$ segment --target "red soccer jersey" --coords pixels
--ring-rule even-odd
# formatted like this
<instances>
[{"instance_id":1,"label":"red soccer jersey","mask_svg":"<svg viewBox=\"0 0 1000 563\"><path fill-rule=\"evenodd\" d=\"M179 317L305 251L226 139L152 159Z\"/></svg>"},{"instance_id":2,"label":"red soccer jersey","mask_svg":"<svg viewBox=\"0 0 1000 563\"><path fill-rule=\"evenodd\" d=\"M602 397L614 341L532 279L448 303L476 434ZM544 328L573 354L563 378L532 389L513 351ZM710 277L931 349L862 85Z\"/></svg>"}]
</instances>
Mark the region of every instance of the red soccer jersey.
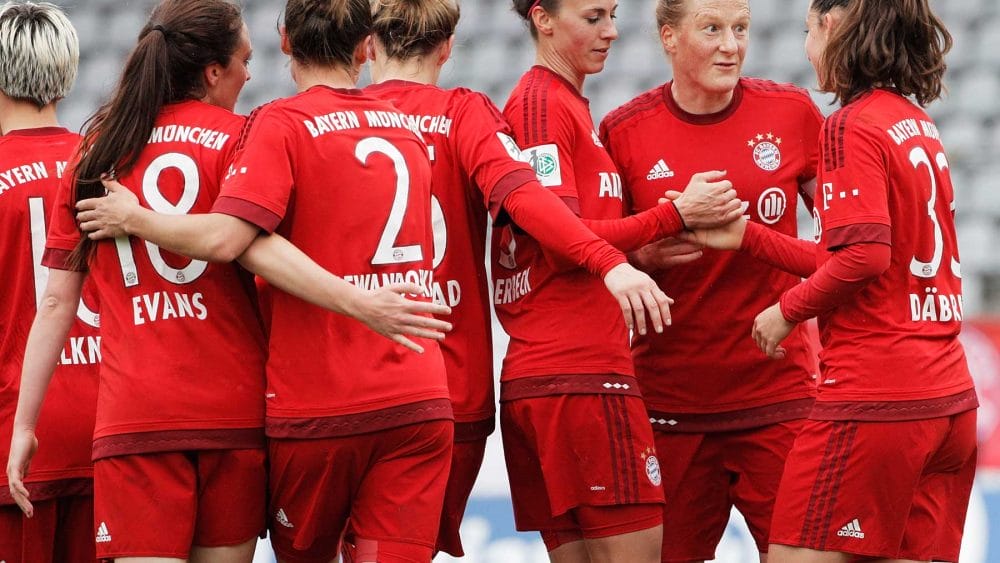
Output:
<instances>
[{"instance_id":1,"label":"red soccer jersey","mask_svg":"<svg viewBox=\"0 0 1000 563\"><path fill-rule=\"evenodd\" d=\"M389 104L356 91L317 86L297 95L265 105L254 113L215 210L242 218L266 230L280 233L329 271L367 290L406 281L422 284L430 295L433 288L430 171L426 147L409 119ZM436 342L424 341L425 354L417 354L375 333L358 321L316 307L272 287L271 296L270 352L267 367L267 429L272 437L331 437L368 432L428 420L453 418L442 357Z\"/></svg>"},{"instance_id":2,"label":"red soccer jersey","mask_svg":"<svg viewBox=\"0 0 1000 563\"><path fill-rule=\"evenodd\" d=\"M496 214L503 199L510 191L536 179L534 172L523 162L507 125L497 109L484 95L463 88L444 90L435 86L402 81L389 81L366 88L367 93L393 103L419 126L430 151L432 164L432 214L434 230L434 296L437 301L453 308L449 320L455 326L441 344L456 421L460 423L488 421L487 426L492 427L494 412L493 362L489 292L485 263L487 207Z\"/></svg>"},{"instance_id":3,"label":"red soccer jersey","mask_svg":"<svg viewBox=\"0 0 1000 563\"><path fill-rule=\"evenodd\" d=\"M806 416L812 405L817 367L804 327L797 327L783 344L789 353L784 361L773 361L760 352L749 335L757 313L778 301L781 293L799 283L799 278L764 264L745 253L706 250L700 260L653 274L657 282L676 302L671 307L673 323L661 334L635 335L633 355L642 393L658 429L693 432L747 428ZM608 115L601 125L601 136L622 173L626 196L633 213L655 206L666 190L683 191L694 172L724 169L745 205L748 218L789 236L797 236L795 211L801 187L808 186L807 203L811 203L822 117L804 89L746 77L737 84L731 104L716 115L691 115L675 104L669 83L644 93Z\"/></svg>"},{"instance_id":4,"label":"red soccer jersey","mask_svg":"<svg viewBox=\"0 0 1000 563\"><path fill-rule=\"evenodd\" d=\"M264 366L263 332L255 306L251 279L234 264L211 264L178 256L132 236L99 243L88 270L101 298L103 355L93 458L155 451L255 447L261 445L263 416ZM218 195L221 179L245 119L219 108L195 100L166 106L156 120L151 136L136 165L120 181L138 195L141 204L158 212L177 214L207 212ZM48 267L67 268L66 258L80 240L73 204L73 182L63 182L54 213L44 262Z\"/></svg>"},{"instance_id":5,"label":"red soccer jersey","mask_svg":"<svg viewBox=\"0 0 1000 563\"><path fill-rule=\"evenodd\" d=\"M891 267L863 289L851 301L819 317L822 372L814 418L838 418L886 420L924 418L954 414L977 406L973 385L958 336L963 312L959 258L954 223L954 194L947 160L935 125L925 112L893 91L875 89L827 118L822 131L820 168L815 209L819 264L828 259L832 250L851 243L878 242L892 245Z\"/></svg>"},{"instance_id":6,"label":"red soccer jersey","mask_svg":"<svg viewBox=\"0 0 1000 563\"><path fill-rule=\"evenodd\" d=\"M40 264L44 250L48 220L60 180L65 174L67 163L79 141L79 136L61 128L14 130L0 138L0 222L3 232L0 242L0 262L4 269L4 289L0 294L0 397L0 458L6 459L8 455L25 347L38 302L43 295L49 270ZM96 409L100 347L96 298L90 285L85 285L83 301L52 379L36 431L41 447L33 459L28 479L33 501L73 492L72 480L92 478L90 454ZM5 473L0 479L0 504L12 503ZM42 488L32 483L45 483Z\"/></svg>"},{"instance_id":7,"label":"red soccer jersey","mask_svg":"<svg viewBox=\"0 0 1000 563\"><path fill-rule=\"evenodd\" d=\"M509 226L494 231L493 246L494 301L498 317L511 338L501 375L504 382L531 376L581 374L614 374L632 376L634 372L628 348L628 333L621 310L600 279L580 268L560 272L545 258L539 243ZM541 184L551 189L582 217L588 219L620 219L622 215L622 193L620 176L598 137L590 115L589 104L570 83L544 67L535 66L524 75L510 96L504 111L518 144L524 148L522 155L534 169Z\"/></svg>"}]
</instances>

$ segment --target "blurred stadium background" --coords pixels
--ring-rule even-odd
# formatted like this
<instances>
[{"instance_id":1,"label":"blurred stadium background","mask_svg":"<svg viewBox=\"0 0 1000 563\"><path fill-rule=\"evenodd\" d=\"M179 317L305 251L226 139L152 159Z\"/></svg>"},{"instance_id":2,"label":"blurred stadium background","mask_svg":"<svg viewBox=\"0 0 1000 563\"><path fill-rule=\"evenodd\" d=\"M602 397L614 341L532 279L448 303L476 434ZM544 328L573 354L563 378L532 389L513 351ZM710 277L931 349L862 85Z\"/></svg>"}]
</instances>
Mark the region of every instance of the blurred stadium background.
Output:
<instances>
[{"instance_id":1,"label":"blurred stadium background","mask_svg":"<svg viewBox=\"0 0 1000 563\"><path fill-rule=\"evenodd\" d=\"M980 431L983 442L982 469L970 512L964 561L1000 561L1000 546L990 544L1000 539L1000 439L993 440L998 421L996 405L1000 405L1000 255L1000 33L1000 2L996 0L931 0L955 37L955 45L949 56L948 96L929 108L939 126L949 157L956 193L966 315L969 320L964 338L981 393ZM463 14L455 55L442 74L442 86L465 86L484 91L500 106L522 72L533 63L533 48L528 34L506 0L460 0ZM69 12L82 41L80 77L73 92L61 105L60 116L71 129L78 129L111 90L124 61L155 0L55 0ZM670 77L670 71L659 45L651 0L621 0L617 15L620 35L603 73L587 80L584 94L590 99L595 123L613 108ZM536 534L514 534L499 441L493 439L464 531L469 563L548 561ZM804 20L809 0L750 0L752 23L751 44L743 74L812 88L816 80L803 52ZM285 56L279 52L277 29L284 4L281 0L243 0L254 48L250 80L236 109L243 114L272 99L294 93ZM737 514L718 553L719 561L756 561L755 550ZM814 99L825 114L833 111L829 97L813 91ZM259 561L271 561L269 553L260 552Z\"/></svg>"}]
</instances>

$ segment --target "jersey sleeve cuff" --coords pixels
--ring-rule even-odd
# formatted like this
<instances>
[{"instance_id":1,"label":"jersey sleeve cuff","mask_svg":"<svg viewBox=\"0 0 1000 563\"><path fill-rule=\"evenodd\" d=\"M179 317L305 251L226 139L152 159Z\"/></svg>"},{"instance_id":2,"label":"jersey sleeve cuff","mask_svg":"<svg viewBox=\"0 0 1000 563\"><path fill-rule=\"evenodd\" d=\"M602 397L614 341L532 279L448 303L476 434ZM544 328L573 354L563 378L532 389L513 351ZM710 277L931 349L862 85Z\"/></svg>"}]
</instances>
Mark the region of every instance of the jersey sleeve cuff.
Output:
<instances>
[{"instance_id":1,"label":"jersey sleeve cuff","mask_svg":"<svg viewBox=\"0 0 1000 563\"><path fill-rule=\"evenodd\" d=\"M255 203L235 197L227 196L221 196L214 203L211 212L229 215L246 221L269 233L273 233L283 218L267 209Z\"/></svg>"},{"instance_id":2,"label":"jersey sleeve cuff","mask_svg":"<svg viewBox=\"0 0 1000 563\"><path fill-rule=\"evenodd\" d=\"M861 243L881 243L891 246L891 229L887 224L865 223L842 226L830 229L826 231L827 249L832 250L852 244Z\"/></svg>"},{"instance_id":3,"label":"jersey sleeve cuff","mask_svg":"<svg viewBox=\"0 0 1000 563\"><path fill-rule=\"evenodd\" d=\"M489 201L487 203L490 215L496 222L503 210L503 202L510 193L519 188L533 181L537 181L537 177L533 171L528 169L514 171L506 175L497 182L490 191Z\"/></svg>"},{"instance_id":4,"label":"jersey sleeve cuff","mask_svg":"<svg viewBox=\"0 0 1000 563\"><path fill-rule=\"evenodd\" d=\"M86 268L75 268L70 265L69 261L72 251L49 247L44 250L41 262L43 266L54 269L69 271L86 271Z\"/></svg>"}]
</instances>

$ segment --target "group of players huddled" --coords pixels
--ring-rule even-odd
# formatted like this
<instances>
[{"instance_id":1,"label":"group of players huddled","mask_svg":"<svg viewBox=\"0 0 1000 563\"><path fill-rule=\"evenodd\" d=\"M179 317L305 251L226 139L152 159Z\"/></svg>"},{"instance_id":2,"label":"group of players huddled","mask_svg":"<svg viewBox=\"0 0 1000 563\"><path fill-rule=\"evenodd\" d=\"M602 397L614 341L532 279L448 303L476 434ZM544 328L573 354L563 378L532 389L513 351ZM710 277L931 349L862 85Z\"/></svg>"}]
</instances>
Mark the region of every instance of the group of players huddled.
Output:
<instances>
[{"instance_id":1,"label":"group of players huddled","mask_svg":"<svg viewBox=\"0 0 1000 563\"><path fill-rule=\"evenodd\" d=\"M948 159L924 106L939 97L951 37L925 1L810 0L805 49L822 89L843 106L824 120L804 89L740 75L752 25L748 0L656 0L655 19L674 78L613 111L595 128L584 92L585 77L601 71L617 35L614 0L514 0L513 11L524 20L537 55L500 111L480 92L436 87L459 21L458 0L286 0L279 34L298 93L239 116L232 111L247 79L252 44L236 1L162 0L149 17L112 93L77 135L59 127L54 108L74 82L80 53L69 19L52 4L16 0L0 6L0 244L3 266L0 411L8 477L0 491L0 559L10 563L175 560L246 563L265 528L281 562L428 562L437 551L463 556L458 528L495 422L490 309L511 337L500 380L500 423L518 530L539 530L554 563L711 560L734 505L744 515L764 561L837 563L860 559L957 561L976 460L976 395L957 336L963 311ZM799 200L814 214L815 242L796 239ZM819 363L803 323L815 316L820 329ZM356 89L366 63L374 83Z\"/></svg>"}]
</instances>

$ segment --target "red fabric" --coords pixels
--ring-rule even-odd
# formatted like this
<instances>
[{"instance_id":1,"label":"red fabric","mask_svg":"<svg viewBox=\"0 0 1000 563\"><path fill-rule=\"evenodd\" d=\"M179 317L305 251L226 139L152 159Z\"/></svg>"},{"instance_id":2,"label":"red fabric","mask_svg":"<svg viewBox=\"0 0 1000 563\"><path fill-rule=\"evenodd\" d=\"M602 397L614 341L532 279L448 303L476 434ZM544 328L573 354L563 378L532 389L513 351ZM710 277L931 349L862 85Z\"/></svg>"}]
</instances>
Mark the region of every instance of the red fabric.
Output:
<instances>
[{"instance_id":1,"label":"red fabric","mask_svg":"<svg viewBox=\"0 0 1000 563\"><path fill-rule=\"evenodd\" d=\"M145 454L105 458L95 462L94 527L99 558L134 557L166 557L187 559L192 546L217 547L242 544L252 539L264 530L266 486L265 453L262 449Z\"/></svg>"},{"instance_id":2,"label":"red fabric","mask_svg":"<svg viewBox=\"0 0 1000 563\"><path fill-rule=\"evenodd\" d=\"M135 271L127 271L115 241L100 241L88 275L101 296L102 368L94 438L168 430L206 430L260 428L263 421L264 339L249 278L234 264L207 264L171 254L132 236L123 245L134 261ZM245 119L220 108L195 100L165 107L156 120L156 126L135 167L121 178L122 183L138 195L141 204L154 210L192 213L207 212L218 194L219 185ZM47 244L51 256L50 267L65 268L59 253L72 250L80 240L70 183L61 186Z\"/></svg>"},{"instance_id":3,"label":"red fabric","mask_svg":"<svg viewBox=\"0 0 1000 563\"><path fill-rule=\"evenodd\" d=\"M96 560L93 519L93 498L90 494L82 496L67 496L46 500L39 500L32 496L34 516L28 520L16 505L0 506L0 555L6 563L41 563L90 562Z\"/></svg>"},{"instance_id":4,"label":"red fabric","mask_svg":"<svg viewBox=\"0 0 1000 563\"><path fill-rule=\"evenodd\" d=\"M264 209L282 219L275 229L324 268L363 288L374 289L393 282L411 281L422 285L430 295L441 289L434 285L431 195L431 172L426 147L412 121L389 104L354 91L317 86L294 96L276 101L254 111L221 196L245 203L243 210L231 208L227 211L252 223L258 215L244 210ZM281 426L283 420L325 419L332 424L305 426L300 437L328 437L323 428L339 428L334 418L382 411L412 404L449 398L444 362L436 341L422 340L426 352L419 355L371 331L359 321L318 308L276 289L271 292L272 307L267 375L267 414L269 427ZM435 410L425 420L441 417ZM273 225L256 223L268 231Z\"/></svg>"},{"instance_id":5,"label":"red fabric","mask_svg":"<svg viewBox=\"0 0 1000 563\"><path fill-rule=\"evenodd\" d=\"M634 214L654 208L667 190L684 191L694 173L724 169L745 206L750 228L793 237L797 235L796 213L800 193L815 178L821 115L805 89L744 77L736 87L732 103L720 113L701 116L684 113L673 100L669 83L650 89L609 114L601 123L601 137L622 175L627 212ZM700 260L653 273L654 280L676 301L671 307L672 325L661 334L634 335L632 350L636 371L648 409L680 415L712 415L721 426L726 421L747 429L769 421L744 416L752 409L815 396L816 356L803 329L797 327L784 343L789 352L785 361L774 362L762 354L749 336L755 315L777 301L782 292L799 283L799 278L753 258L747 253L705 249Z\"/></svg>"},{"instance_id":6,"label":"red fabric","mask_svg":"<svg viewBox=\"0 0 1000 563\"><path fill-rule=\"evenodd\" d=\"M815 242L804 240L777 232L751 222L747 224L740 250L746 252L770 265L796 276L804 278L813 274L816 270L816 260L817 248Z\"/></svg>"},{"instance_id":7,"label":"red fabric","mask_svg":"<svg viewBox=\"0 0 1000 563\"><path fill-rule=\"evenodd\" d=\"M887 270L838 307L819 315L822 371L818 403L868 402L885 406L886 416L892 415L891 402L924 400L933 401L974 388L958 337L963 314L961 280L954 222L954 194L945 153L932 120L918 106L889 90L875 90L828 117L821 139L822 154L815 211L819 235L819 265L839 254L838 249L855 243L888 242L891 246L891 261Z\"/></svg>"},{"instance_id":8,"label":"red fabric","mask_svg":"<svg viewBox=\"0 0 1000 563\"><path fill-rule=\"evenodd\" d=\"M504 380L526 377L573 373L582 374L613 373L632 376L634 370L628 348L628 333L620 307L599 278L582 269L564 271L549 262L538 241L508 226L494 230L492 245L494 304L499 320L511 338L501 376ZM535 169L541 184L572 206L578 206L582 219L620 219L622 215L621 178L598 138L591 118L588 104L571 85L552 71L536 66L523 75L504 108L504 115L512 127L514 140L524 149L522 155Z\"/></svg>"},{"instance_id":9,"label":"red fabric","mask_svg":"<svg viewBox=\"0 0 1000 563\"><path fill-rule=\"evenodd\" d=\"M969 411L952 416L904 422L807 421L788 456L775 502L770 543L827 551L838 551L867 557L924 561L957 561L976 464L976 411Z\"/></svg>"},{"instance_id":10,"label":"red fabric","mask_svg":"<svg viewBox=\"0 0 1000 563\"><path fill-rule=\"evenodd\" d=\"M596 234L617 248L625 252L631 252L651 242L670 236L677 235L685 229L683 221L674 203L667 203L619 220L585 220L584 224Z\"/></svg>"},{"instance_id":11,"label":"red fabric","mask_svg":"<svg viewBox=\"0 0 1000 563\"><path fill-rule=\"evenodd\" d=\"M577 507L590 507L656 504L663 503L660 471L648 418L640 398L617 395L561 395L501 402L501 422L504 450L514 509L516 527L519 531L577 529L578 525L567 513Z\"/></svg>"},{"instance_id":12,"label":"red fabric","mask_svg":"<svg viewBox=\"0 0 1000 563\"><path fill-rule=\"evenodd\" d=\"M60 181L80 137L60 127L11 131L0 139L0 260L4 273L3 289L0 293L0 418L0 459L8 456L26 342L36 311L36 304L44 292L48 269L41 264L50 214L54 206ZM100 346L97 296L91 284L84 284L82 307L73 325L50 384L36 431L41 446L34 458L26 481L34 499L42 500L50 496L36 496L50 482L91 477L90 448L96 411ZM7 477L5 472L0 478L0 490L7 493ZM9 494L0 494L0 504L11 502Z\"/></svg>"},{"instance_id":13,"label":"red fabric","mask_svg":"<svg viewBox=\"0 0 1000 563\"><path fill-rule=\"evenodd\" d=\"M577 264L583 264L586 270L602 278L613 268L627 261L624 255L591 229L587 219L581 222L559 197L543 189L526 186L509 194L502 204L515 224L536 240L543 248L543 252L556 255L552 264L568 269ZM562 255L562 261L557 260Z\"/></svg>"},{"instance_id":14,"label":"red fabric","mask_svg":"<svg viewBox=\"0 0 1000 563\"><path fill-rule=\"evenodd\" d=\"M600 507L584 506L573 509L566 515L566 522L571 522L574 529L542 530L540 534L548 552L550 552L565 544L588 539L606 538L645 530L663 524L662 511L659 504L635 504L631 505L604 506Z\"/></svg>"},{"instance_id":15,"label":"red fabric","mask_svg":"<svg viewBox=\"0 0 1000 563\"><path fill-rule=\"evenodd\" d=\"M433 421L357 436L304 440L271 440L270 445L270 496L269 519L272 545L281 560L295 562L329 561L335 559L349 518L354 541L398 542L423 547L428 561L435 545L451 460L454 424L450 421Z\"/></svg>"},{"instance_id":16,"label":"red fabric","mask_svg":"<svg viewBox=\"0 0 1000 563\"><path fill-rule=\"evenodd\" d=\"M460 529L470 495L481 468L485 453L486 439L484 438L475 441L454 443L447 486L444 499L440 526L436 543L435 552L445 552L455 557L463 557L464 553L460 533Z\"/></svg>"},{"instance_id":17,"label":"red fabric","mask_svg":"<svg viewBox=\"0 0 1000 563\"><path fill-rule=\"evenodd\" d=\"M760 552L767 553L774 499L788 453L805 419L798 419L747 430L704 433L674 433L654 432L657 450L671 453L661 461L665 499L663 518L666 523L662 548L662 561L706 561L715 559L715 550L723 534L734 506L740 511Z\"/></svg>"},{"instance_id":18,"label":"red fabric","mask_svg":"<svg viewBox=\"0 0 1000 563\"><path fill-rule=\"evenodd\" d=\"M875 243L857 243L840 248L803 283L785 292L780 299L781 314L790 322L799 323L831 310L843 303L850 301L854 295L889 267L891 259L891 247L885 244Z\"/></svg>"}]
</instances>

